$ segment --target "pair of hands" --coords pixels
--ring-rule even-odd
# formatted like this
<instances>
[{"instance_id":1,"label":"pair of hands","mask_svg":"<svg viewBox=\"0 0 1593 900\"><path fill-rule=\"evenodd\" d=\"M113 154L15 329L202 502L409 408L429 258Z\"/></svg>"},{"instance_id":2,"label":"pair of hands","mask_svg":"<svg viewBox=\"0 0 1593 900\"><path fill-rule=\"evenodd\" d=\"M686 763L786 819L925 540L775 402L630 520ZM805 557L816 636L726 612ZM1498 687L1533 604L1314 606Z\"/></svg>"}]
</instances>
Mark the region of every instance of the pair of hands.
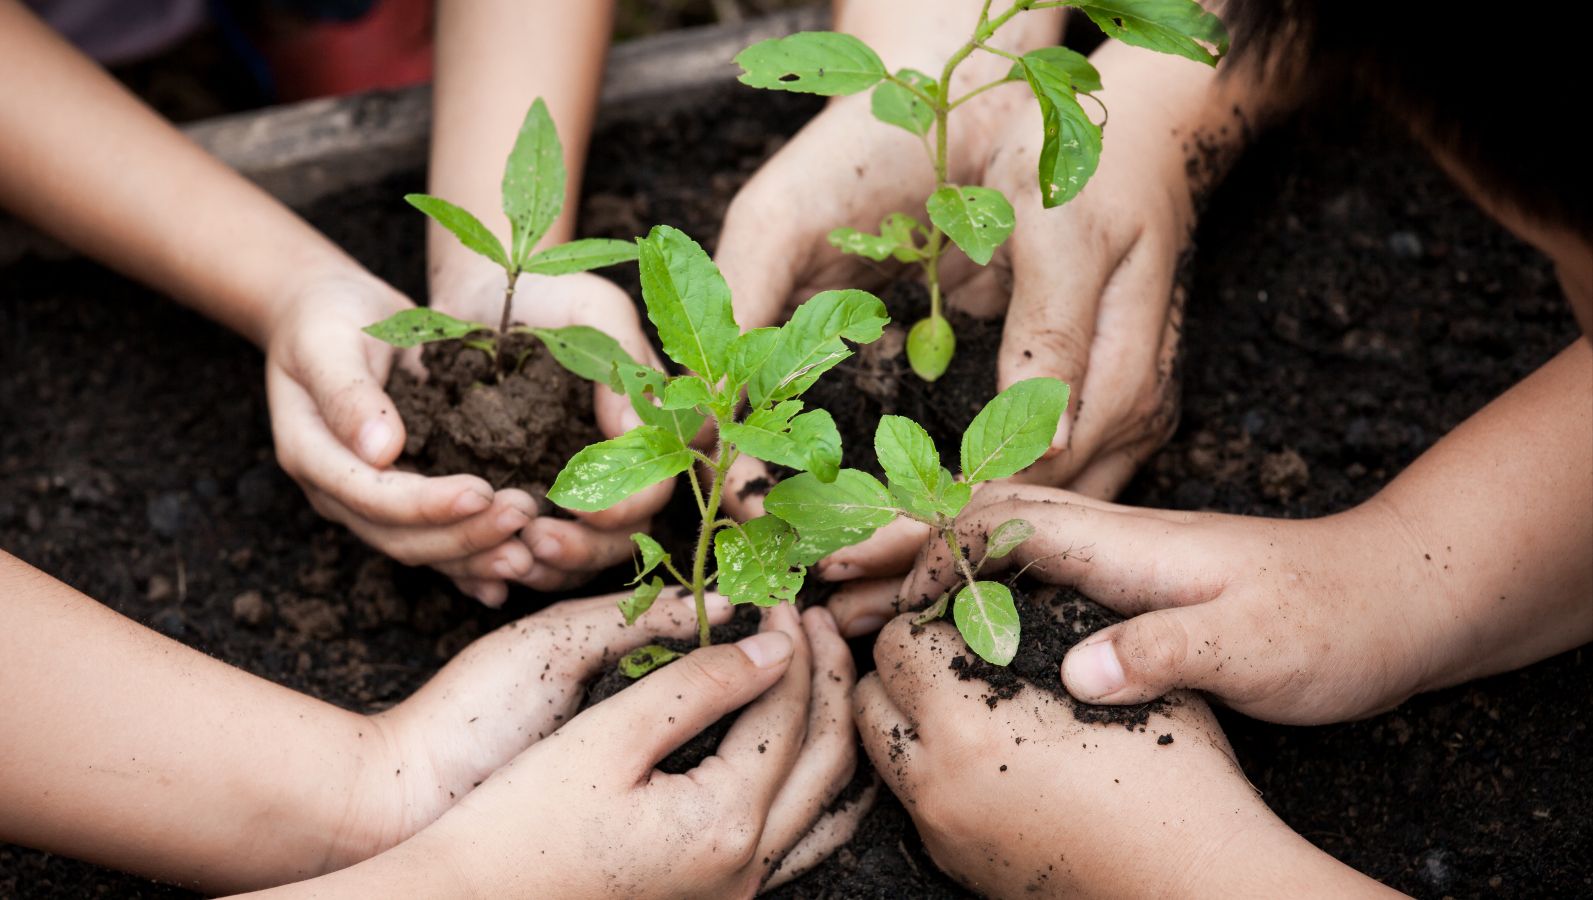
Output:
<instances>
[{"instance_id":1,"label":"pair of hands","mask_svg":"<svg viewBox=\"0 0 1593 900\"><path fill-rule=\"evenodd\" d=\"M699 650L573 718L587 681L630 649L662 637L689 638L696 633L689 597L658 602L635 626L626 627L612 595L562 603L493 633L471 645L412 697L372 719L388 749L368 763L349 837L336 857L405 871L460 878L447 889L469 896L749 896L761 886L792 878L850 837L861 807L825 815L825 808L850 779L856 763L849 700L855 677L849 652L827 611L812 609L799 618L789 605L768 612L760 633L739 643ZM653 769L660 759L720 717L746 706L714 756L690 773L669 776ZM727 601L713 597L709 617L720 623L731 615Z\"/></svg>"}]
</instances>

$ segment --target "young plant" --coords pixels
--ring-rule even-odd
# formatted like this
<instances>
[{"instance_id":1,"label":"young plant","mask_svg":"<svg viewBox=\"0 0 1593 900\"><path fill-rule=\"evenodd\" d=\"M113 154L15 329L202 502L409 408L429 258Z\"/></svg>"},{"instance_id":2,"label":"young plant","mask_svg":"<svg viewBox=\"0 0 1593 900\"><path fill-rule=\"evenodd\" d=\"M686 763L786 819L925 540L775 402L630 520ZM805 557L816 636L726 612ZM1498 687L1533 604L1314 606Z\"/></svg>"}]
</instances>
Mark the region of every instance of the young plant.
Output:
<instances>
[{"instance_id":1,"label":"young plant","mask_svg":"<svg viewBox=\"0 0 1593 900\"><path fill-rule=\"evenodd\" d=\"M532 252L562 211L567 179L561 143L546 105L539 97L528 111L505 167L502 183L502 208L511 225L511 243L507 251L498 237L470 212L441 198L419 193L405 195L405 200L450 231L465 247L489 259L505 271L506 280L502 311L497 328L456 318L428 308L408 308L362 330L396 347L405 348L442 340L461 339L497 359L500 337L510 331L510 318L517 279L522 273L561 275L584 271L637 259L634 242L608 239L579 240ZM548 344L556 333L542 329L527 329Z\"/></svg>"},{"instance_id":2,"label":"young plant","mask_svg":"<svg viewBox=\"0 0 1593 900\"><path fill-rule=\"evenodd\" d=\"M971 649L990 664L1008 665L1019 647L1019 619L1010 590L1001 583L977 579L984 560L1002 558L1035 533L1032 524L1019 518L1004 522L991 533L984 557L972 562L955 535L955 517L968 504L973 484L1016 474L1037 460L1046 450L1068 400L1069 386L1053 379L1037 378L1018 382L996 396L975 417L960 441L961 479L943 467L932 438L920 425L902 416L882 416L875 435L875 451L887 484L864 472L844 468L831 483L805 473L782 481L766 496L765 510L792 525L802 537L820 536L815 549L821 556L864 538L899 515L929 525L949 549L962 583L958 590L941 595L916 621L923 623L939 617L952 605L955 625ZM845 544L822 535L846 536Z\"/></svg>"},{"instance_id":3,"label":"young plant","mask_svg":"<svg viewBox=\"0 0 1593 900\"><path fill-rule=\"evenodd\" d=\"M794 600L808 567L830 551L867 536L845 521L814 527L813 517L800 517L804 526L775 513L740 524L720 512L729 467L743 454L801 471L811 483L845 489L853 476L840 471L841 438L828 411L805 410L801 396L822 374L853 354L845 342L868 343L878 338L888 321L882 301L857 290L825 291L804 302L783 326L742 331L734 318L729 287L703 248L679 230L660 225L636 242L644 304L666 355L690 373L673 376L633 360L613 339L593 329L563 329L543 337L556 359L572 372L626 394L644 424L621 436L585 448L572 457L549 490L548 499L571 510L603 510L660 481L687 473L701 522L691 561L679 567L659 543L644 534L631 535L641 555L633 593L619 603L628 623L646 611L666 586L659 568L694 595L701 644L710 643L704 596L711 583L733 602L769 606ZM655 644L623 659L622 669L635 678L679 655ZM712 449L707 453L692 446L705 423L711 423Z\"/></svg>"},{"instance_id":4,"label":"young plant","mask_svg":"<svg viewBox=\"0 0 1593 900\"><path fill-rule=\"evenodd\" d=\"M829 233L829 242L845 253L921 266L930 296L930 315L911 326L906 346L910 365L921 378L932 382L944 373L955 351L955 334L943 314L940 264L949 239L978 265L986 265L1015 227L1014 210L1005 196L991 188L952 184L949 175L949 114L978 94L1010 82L1024 82L1039 102L1045 137L1037 169L1042 206L1053 209L1076 196L1095 171L1101 154L1105 107L1094 94L1102 88L1099 73L1084 56L1059 45L1017 56L987 43L1003 25L1025 11L1069 7L1082 11L1110 37L1138 46L1213 65L1227 52L1228 38L1221 21L1191 0L1018 0L996 15L991 14L992 0L984 0L973 34L965 44L948 58L937 78L911 68L890 73L876 52L854 36L833 32L807 32L753 44L734 59L744 70L739 80L756 88L833 96L855 94L872 88L872 112L877 119L919 135L935 172L936 188L925 203L929 225L901 211L886 216L877 235L844 226ZM957 67L976 50L1009 59L1013 63L1005 76L952 98L950 88ZM1097 125L1077 101L1081 93L1102 107L1103 121Z\"/></svg>"}]
</instances>

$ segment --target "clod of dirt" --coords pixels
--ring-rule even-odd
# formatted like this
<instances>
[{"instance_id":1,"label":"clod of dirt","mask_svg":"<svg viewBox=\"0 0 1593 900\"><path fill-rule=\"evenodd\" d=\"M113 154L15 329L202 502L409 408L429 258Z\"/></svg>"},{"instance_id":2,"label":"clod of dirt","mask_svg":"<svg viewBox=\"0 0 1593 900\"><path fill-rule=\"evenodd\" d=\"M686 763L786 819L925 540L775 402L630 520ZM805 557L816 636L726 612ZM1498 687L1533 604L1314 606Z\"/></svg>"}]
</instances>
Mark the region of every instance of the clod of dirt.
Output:
<instances>
[{"instance_id":1,"label":"clod of dirt","mask_svg":"<svg viewBox=\"0 0 1593 900\"><path fill-rule=\"evenodd\" d=\"M259 590L250 590L239 594L233 599L232 610L234 619L238 622L252 627L261 625L270 617L271 611L270 607Z\"/></svg>"},{"instance_id":2,"label":"clod of dirt","mask_svg":"<svg viewBox=\"0 0 1593 900\"><path fill-rule=\"evenodd\" d=\"M500 339L501 348L496 361L481 349L466 346L461 340L427 344L421 356L428 375L423 381L401 368L395 369L387 388L397 406L408 437L400 464L426 474L479 474L496 488L519 487L541 501L564 464L580 449L603 438L593 423L591 384L563 368L534 336L514 332Z\"/></svg>"}]
</instances>

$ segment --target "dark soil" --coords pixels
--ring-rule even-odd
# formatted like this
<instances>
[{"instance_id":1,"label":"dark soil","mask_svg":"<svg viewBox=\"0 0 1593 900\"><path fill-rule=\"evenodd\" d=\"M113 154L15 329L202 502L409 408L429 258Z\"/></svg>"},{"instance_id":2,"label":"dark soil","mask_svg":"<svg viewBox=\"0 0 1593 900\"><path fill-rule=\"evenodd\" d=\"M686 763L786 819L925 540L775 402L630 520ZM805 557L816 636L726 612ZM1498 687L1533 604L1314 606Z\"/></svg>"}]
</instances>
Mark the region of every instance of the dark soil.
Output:
<instances>
[{"instance_id":1,"label":"dark soil","mask_svg":"<svg viewBox=\"0 0 1593 900\"><path fill-rule=\"evenodd\" d=\"M1060 665L1068 650L1090 635L1123 619L1075 590L1021 579L1009 583L1020 620L1020 648L1008 666L995 666L970 653L953 659L951 666L961 680L981 680L991 687L983 699L992 708L1016 696L1026 685L1045 691L1067 702L1078 722L1119 725L1127 729L1143 731L1153 713L1166 709L1170 702L1159 700L1144 704L1107 706L1079 703L1067 692L1060 677Z\"/></svg>"},{"instance_id":2,"label":"dark soil","mask_svg":"<svg viewBox=\"0 0 1593 900\"><path fill-rule=\"evenodd\" d=\"M27 263L0 272L0 546L134 618L259 675L351 708L379 710L409 693L470 639L533 608L524 594L496 613L455 595L434 575L391 565L316 516L273 462L258 352L205 321L90 265ZM1189 284L1183 423L1124 498L1143 505L1294 517L1324 514L1365 499L1455 424L1562 348L1576 334L1547 263L1478 213L1406 140L1362 113L1318 109L1262 138L1209 203ZM1288 824L1337 857L1399 889L1422 896L1586 896L1593 892L1593 780L1586 776L1593 666L1583 648L1502 676L1427 695L1363 722L1320 728L1277 727L1223 714L1244 770ZM737 91L689 116L623 126L596 139L582 221L590 233L629 237L655 222L669 222L712 244L725 200L784 135L819 108L816 100ZM933 871L900 806L885 793L856 840L818 870L777 893L786 898L966 897ZM374 270L418 298L424 282L422 224L400 197L421 186L419 175L322 203L311 218ZM0 847L0 897L188 896L178 890L18 847ZM629 576L626 571L591 588L610 589ZM614 269L634 291L634 273Z\"/></svg>"},{"instance_id":3,"label":"dark soil","mask_svg":"<svg viewBox=\"0 0 1593 900\"><path fill-rule=\"evenodd\" d=\"M421 356L428 376L420 380L402 368L396 368L387 386L406 427L407 443L399 465L428 474L470 473L482 476L496 488L515 487L525 489L540 501L565 463L579 450L604 438L592 420L592 385L559 365L540 341L524 333L512 333L501 339L497 357L457 340L426 345Z\"/></svg>"}]
</instances>

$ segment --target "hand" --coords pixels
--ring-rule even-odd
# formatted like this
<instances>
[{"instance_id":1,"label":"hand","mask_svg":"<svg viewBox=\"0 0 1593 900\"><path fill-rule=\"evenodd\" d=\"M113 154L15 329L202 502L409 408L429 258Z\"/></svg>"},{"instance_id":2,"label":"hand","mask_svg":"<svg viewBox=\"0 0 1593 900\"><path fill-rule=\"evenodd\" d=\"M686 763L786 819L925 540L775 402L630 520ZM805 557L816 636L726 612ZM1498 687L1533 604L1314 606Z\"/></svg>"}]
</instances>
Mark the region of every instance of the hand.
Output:
<instances>
[{"instance_id":1,"label":"hand","mask_svg":"<svg viewBox=\"0 0 1593 900\"><path fill-rule=\"evenodd\" d=\"M1072 648L1060 671L1069 692L1084 701L1109 704L1142 702L1177 688L1200 689L1247 715L1282 723L1317 724L1362 717L1393 707L1420 690L1436 687L1437 660L1456 655L1441 605L1423 602L1431 592L1400 560L1421 557L1397 523L1376 500L1343 514L1316 520L1290 521L1127 508L1051 489L1008 485L983 492L957 520L959 538L977 560L990 530L1012 518L1027 519L1037 533L1005 559L987 561L984 574L1026 566L1031 577L1074 586L1093 599L1132 619L1103 630ZM919 605L947 588L948 556L933 543L900 590L903 605ZM850 623L890 611L896 599L877 591L854 593L837 615L846 634Z\"/></svg>"},{"instance_id":2,"label":"hand","mask_svg":"<svg viewBox=\"0 0 1593 900\"><path fill-rule=\"evenodd\" d=\"M855 763L847 700L854 678L847 649L823 610L809 610L800 623L790 606L770 610L761 633L735 645L701 649L582 714L505 766L430 827L371 866L447 874L455 880L437 893L483 896L750 897L803 837L850 776ZM749 701L714 755L690 773L668 776L653 765L691 736Z\"/></svg>"},{"instance_id":3,"label":"hand","mask_svg":"<svg viewBox=\"0 0 1593 900\"><path fill-rule=\"evenodd\" d=\"M990 708L975 685L958 680L949 663L966 650L959 634L943 621L916 630L904 615L890 622L874 646L878 669L859 682L854 699L859 733L873 763L910 813L932 858L943 870L981 895L997 897L1299 895L1309 893L1375 892L1381 887L1347 869L1296 835L1271 813L1247 782L1209 708L1193 694L1180 692L1166 711L1154 714L1144 731L1077 721L1071 703L1032 686Z\"/></svg>"},{"instance_id":4,"label":"hand","mask_svg":"<svg viewBox=\"0 0 1593 900\"><path fill-rule=\"evenodd\" d=\"M650 517L666 504L674 486L672 479L647 489L609 509L595 513L577 512L574 520L535 516L534 506L522 539L528 552L512 556L513 571L505 577L541 591L566 590L585 582L596 572L631 558L633 547L628 535L648 528ZM662 366L641 330L633 302L619 287L599 276L584 273L557 277L522 275L518 282L511 320L537 327L593 326L612 336L637 360L655 367ZM501 270L474 259L456 264L433 282L433 307L457 317L482 322L498 323L502 310L503 278ZM594 411L599 429L610 438L642 424L626 398L600 384L594 386ZM506 589L499 584L483 600L493 606L501 602Z\"/></svg>"},{"instance_id":5,"label":"hand","mask_svg":"<svg viewBox=\"0 0 1593 900\"><path fill-rule=\"evenodd\" d=\"M521 491L495 492L485 480L469 475L427 477L390 468L404 447L404 425L384 388L395 357L394 349L361 333L362 328L411 305L402 295L362 272L313 280L305 291L284 303L268 330L266 375L273 434L279 465L299 484L318 513L349 528L365 542L407 565L431 565L451 576L464 592L502 603L505 578L529 565L529 552L513 537L535 517L535 503Z\"/></svg>"}]
</instances>

